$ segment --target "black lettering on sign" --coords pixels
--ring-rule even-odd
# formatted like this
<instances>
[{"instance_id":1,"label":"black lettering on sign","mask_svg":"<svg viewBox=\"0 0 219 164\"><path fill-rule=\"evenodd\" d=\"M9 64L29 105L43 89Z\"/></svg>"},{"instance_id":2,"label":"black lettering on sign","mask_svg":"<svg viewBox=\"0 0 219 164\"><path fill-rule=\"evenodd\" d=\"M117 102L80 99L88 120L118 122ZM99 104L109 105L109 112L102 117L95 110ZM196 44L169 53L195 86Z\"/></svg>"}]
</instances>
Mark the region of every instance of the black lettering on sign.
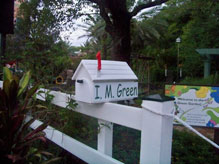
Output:
<instances>
[{"instance_id":1,"label":"black lettering on sign","mask_svg":"<svg viewBox=\"0 0 219 164\"><path fill-rule=\"evenodd\" d=\"M98 89L100 86L99 85L95 85L96 91L96 95L95 99L100 99L100 97L98 95Z\"/></svg>"},{"instance_id":2,"label":"black lettering on sign","mask_svg":"<svg viewBox=\"0 0 219 164\"><path fill-rule=\"evenodd\" d=\"M106 85L105 98L112 98L112 90L111 85Z\"/></svg>"},{"instance_id":3,"label":"black lettering on sign","mask_svg":"<svg viewBox=\"0 0 219 164\"><path fill-rule=\"evenodd\" d=\"M120 87L123 85L119 84L118 83L117 92L117 97L121 97L122 93L122 90L120 90Z\"/></svg>"},{"instance_id":4,"label":"black lettering on sign","mask_svg":"<svg viewBox=\"0 0 219 164\"><path fill-rule=\"evenodd\" d=\"M122 97L127 96L127 97L132 96L137 96L138 94L137 87L124 87L123 89L122 84L118 84L117 91L117 95L118 97Z\"/></svg>"}]
</instances>

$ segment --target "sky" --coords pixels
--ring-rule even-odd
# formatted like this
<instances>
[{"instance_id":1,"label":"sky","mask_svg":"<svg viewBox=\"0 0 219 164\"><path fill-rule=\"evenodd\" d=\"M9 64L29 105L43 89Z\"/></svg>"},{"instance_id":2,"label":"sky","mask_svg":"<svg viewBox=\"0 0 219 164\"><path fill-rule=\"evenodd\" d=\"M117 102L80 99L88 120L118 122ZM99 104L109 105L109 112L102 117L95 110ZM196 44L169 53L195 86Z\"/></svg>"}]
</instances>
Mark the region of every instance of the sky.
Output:
<instances>
[{"instance_id":1,"label":"sky","mask_svg":"<svg viewBox=\"0 0 219 164\"><path fill-rule=\"evenodd\" d=\"M67 31L61 32L61 36L63 40L67 41L71 46L76 46L76 47L84 45L82 44L85 43L88 38L87 37L79 38L79 37L84 35L87 33L80 28L77 28L77 29L71 32L72 31Z\"/></svg>"},{"instance_id":2,"label":"sky","mask_svg":"<svg viewBox=\"0 0 219 164\"><path fill-rule=\"evenodd\" d=\"M76 20L75 21L75 27L74 25L75 30L69 31L67 31L61 32L61 36L64 41L66 41L72 46L81 46L86 42L88 38L86 37L80 37L86 35L86 32L82 29L83 28L77 25L84 25L84 22L81 20L85 18L83 17L81 17ZM83 12L92 14L92 8L90 7L86 7L88 8L83 8L82 10Z\"/></svg>"},{"instance_id":3,"label":"sky","mask_svg":"<svg viewBox=\"0 0 219 164\"><path fill-rule=\"evenodd\" d=\"M78 18L80 19L75 20L75 23L74 30L69 31L65 31L61 32L61 36L63 40L67 42L72 46L77 46L75 47L81 46L86 42L88 38L86 37L80 37L87 34L86 33L80 26L77 25L82 25L84 24L82 20L82 18Z\"/></svg>"}]
</instances>

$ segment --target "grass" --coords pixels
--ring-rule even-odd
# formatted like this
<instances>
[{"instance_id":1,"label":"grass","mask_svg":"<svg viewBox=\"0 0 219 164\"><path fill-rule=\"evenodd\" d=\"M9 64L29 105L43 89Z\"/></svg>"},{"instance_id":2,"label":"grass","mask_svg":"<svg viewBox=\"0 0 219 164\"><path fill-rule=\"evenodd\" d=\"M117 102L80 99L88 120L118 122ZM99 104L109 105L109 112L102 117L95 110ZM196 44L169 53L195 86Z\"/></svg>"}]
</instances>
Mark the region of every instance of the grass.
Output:
<instances>
[{"instance_id":1,"label":"grass","mask_svg":"<svg viewBox=\"0 0 219 164\"><path fill-rule=\"evenodd\" d=\"M215 149L208 143L199 137L187 131L182 131L176 130L174 129L173 133L172 152L171 163L174 164L213 164L218 163L219 159L219 155L215 153ZM116 125L115 124L114 129L114 135L113 142L114 140L113 154L114 158L115 158L127 164L137 164L139 163L140 143L140 132L136 130Z\"/></svg>"},{"instance_id":2,"label":"grass","mask_svg":"<svg viewBox=\"0 0 219 164\"><path fill-rule=\"evenodd\" d=\"M213 164L218 163L219 159L219 157L217 153L216 155L215 149L208 143L199 137L195 135L185 131L182 131L174 130L173 136L172 151L172 164Z\"/></svg>"}]
</instances>

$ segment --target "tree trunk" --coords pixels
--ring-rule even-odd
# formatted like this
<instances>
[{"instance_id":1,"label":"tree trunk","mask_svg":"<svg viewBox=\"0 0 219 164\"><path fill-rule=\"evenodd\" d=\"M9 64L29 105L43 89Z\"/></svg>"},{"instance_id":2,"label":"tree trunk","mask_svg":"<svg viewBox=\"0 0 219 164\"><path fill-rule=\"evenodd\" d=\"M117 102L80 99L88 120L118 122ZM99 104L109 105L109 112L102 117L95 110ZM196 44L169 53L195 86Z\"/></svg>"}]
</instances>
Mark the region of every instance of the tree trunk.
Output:
<instances>
[{"instance_id":1,"label":"tree trunk","mask_svg":"<svg viewBox=\"0 0 219 164\"><path fill-rule=\"evenodd\" d=\"M106 24L106 30L110 35L111 36L113 41L113 45L112 49L111 56L113 60L124 61L126 61L129 65L130 61L131 48L130 41L130 26L131 16L127 9L126 4L126 0L110 0L106 5L112 15L111 16L111 24L107 24L107 21ZM118 5L120 6L118 9Z\"/></svg>"},{"instance_id":2,"label":"tree trunk","mask_svg":"<svg viewBox=\"0 0 219 164\"><path fill-rule=\"evenodd\" d=\"M104 32L104 34L102 38L102 52L103 56L102 57L103 60L107 60L107 38L108 36L106 32Z\"/></svg>"},{"instance_id":3,"label":"tree trunk","mask_svg":"<svg viewBox=\"0 0 219 164\"><path fill-rule=\"evenodd\" d=\"M122 61L126 61L129 65L130 61L131 48L130 41L130 20L125 20L127 21L120 21L120 25L119 23L116 27L115 26L113 31L112 29L108 30L108 31L111 36L113 41L113 45L112 49L111 56L113 60Z\"/></svg>"},{"instance_id":4,"label":"tree trunk","mask_svg":"<svg viewBox=\"0 0 219 164\"><path fill-rule=\"evenodd\" d=\"M128 5L135 5L129 2L131 2L132 1L124 0L86 0L88 1L96 4L99 6L100 12L101 17L103 18L106 24L106 30L110 35L112 37L113 43L112 53L111 55L113 60L116 60L125 61L129 64L130 64L131 44L130 46L131 41L130 34L130 24L132 17L137 15L140 11L146 8L148 8L159 5L169 0L167 0L141 1L143 2L134 7L134 9L130 13L127 7L131 7Z\"/></svg>"}]
</instances>

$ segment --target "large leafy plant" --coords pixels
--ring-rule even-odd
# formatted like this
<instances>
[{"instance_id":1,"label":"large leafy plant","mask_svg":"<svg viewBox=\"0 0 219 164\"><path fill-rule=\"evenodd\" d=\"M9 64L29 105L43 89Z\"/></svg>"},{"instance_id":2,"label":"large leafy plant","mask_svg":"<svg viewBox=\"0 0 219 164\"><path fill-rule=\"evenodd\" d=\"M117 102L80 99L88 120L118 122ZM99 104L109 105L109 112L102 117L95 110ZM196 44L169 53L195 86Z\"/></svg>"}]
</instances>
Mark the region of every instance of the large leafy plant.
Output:
<instances>
[{"instance_id":1,"label":"large leafy plant","mask_svg":"<svg viewBox=\"0 0 219 164\"><path fill-rule=\"evenodd\" d=\"M33 118L27 121L27 116L30 111L30 104L32 100L32 97L36 92L38 88L38 85L32 87L28 87L30 79L30 72L25 73L21 79L17 78L16 76L12 74L8 68L3 68L3 88L0 88L0 163L23 163L27 160L32 143L37 140L41 140L45 141L44 134L43 130L47 127L47 124L43 124L34 130L32 131L28 130L29 126L34 122Z\"/></svg>"}]
</instances>

